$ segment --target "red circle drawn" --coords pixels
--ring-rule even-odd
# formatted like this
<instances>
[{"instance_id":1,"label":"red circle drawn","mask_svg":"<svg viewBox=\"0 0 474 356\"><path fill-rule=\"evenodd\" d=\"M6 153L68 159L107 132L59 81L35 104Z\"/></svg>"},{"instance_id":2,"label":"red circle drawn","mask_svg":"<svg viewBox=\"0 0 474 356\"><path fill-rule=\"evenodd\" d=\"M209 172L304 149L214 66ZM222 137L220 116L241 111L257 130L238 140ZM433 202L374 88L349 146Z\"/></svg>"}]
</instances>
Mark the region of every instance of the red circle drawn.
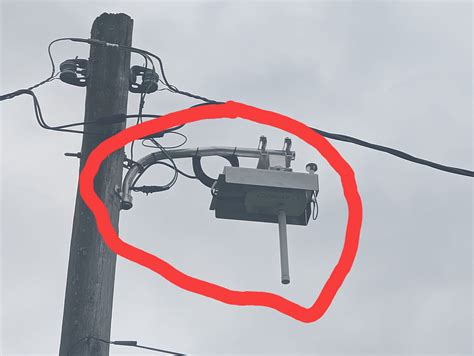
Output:
<instances>
[{"instance_id":1,"label":"red circle drawn","mask_svg":"<svg viewBox=\"0 0 474 356\"><path fill-rule=\"evenodd\" d=\"M229 304L243 306L262 306L272 308L297 320L308 323L316 321L324 315L351 268L357 252L362 220L362 204L352 168L326 139L302 123L280 114L260 109L240 103L229 101L223 104L204 105L171 113L124 130L105 140L91 152L80 175L79 187L82 198L95 217L98 230L111 250L122 257L139 264L157 273L180 288ZM236 291L186 275L158 257L131 245L121 240L111 223L107 208L95 192L93 182L102 162L109 155L133 140L183 124L208 119L234 118L238 117L258 123L275 127L295 135L319 151L340 177L348 208L348 216L344 246L338 262L314 303L308 309L279 295L267 292L251 291Z\"/></svg>"}]
</instances>

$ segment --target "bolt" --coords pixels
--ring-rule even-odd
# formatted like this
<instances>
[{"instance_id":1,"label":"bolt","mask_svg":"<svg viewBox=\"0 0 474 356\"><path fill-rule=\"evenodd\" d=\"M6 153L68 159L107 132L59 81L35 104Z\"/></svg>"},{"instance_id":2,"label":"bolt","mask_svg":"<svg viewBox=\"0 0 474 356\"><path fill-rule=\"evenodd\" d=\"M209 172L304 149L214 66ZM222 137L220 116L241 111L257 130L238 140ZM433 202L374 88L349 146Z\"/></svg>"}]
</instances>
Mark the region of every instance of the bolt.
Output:
<instances>
[{"instance_id":1,"label":"bolt","mask_svg":"<svg viewBox=\"0 0 474 356\"><path fill-rule=\"evenodd\" d=\"M67 152L63 154L68 157L74 157L81 158L82 155L81 152L73 153Z\"/></svg>"},{"instance_id":2,"label":"bolt","mask_svg":"<svg viewBox=\"0 0 474 356\"><path fill-rule=\"evenodd\" d=\"M308 163L306 166L306 171L310 174L315 174L315 172L316 172L318 168L316 164L314 163Z\"/></svg>"}]
</instances>

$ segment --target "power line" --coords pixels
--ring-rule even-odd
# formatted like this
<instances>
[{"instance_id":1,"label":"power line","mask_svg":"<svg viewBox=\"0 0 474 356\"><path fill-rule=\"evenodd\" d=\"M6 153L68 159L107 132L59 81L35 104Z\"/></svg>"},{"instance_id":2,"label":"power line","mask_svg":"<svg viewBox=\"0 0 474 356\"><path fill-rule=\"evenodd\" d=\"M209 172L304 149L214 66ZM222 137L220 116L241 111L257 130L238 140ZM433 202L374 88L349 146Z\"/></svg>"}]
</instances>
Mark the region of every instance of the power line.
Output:
<instances>
[{"instance_id":1,"label":"power line","mask_svg":"<svg viewBox=\"0 0 474 356\"><path fill-rule=\"evenodd\" d=\"M155 58L159 64L161 76L160 82L164 83L169 91L200 100L205 102L192 107L210 104L219 104L223 102L210 99L205 97L180 90L175 86L169 83L165 74L163 63L160 57L153 53L145 50L129 46L125 46L94 39L74 38L60 38L51 42L48 46L48 53L51 63L52 71L50 76L44 80L28 88L19 90L0 96L0 101L11 99L19 95L26 94L32 96L34 105L35 113L38 123L42 128L50 130L82 134L86 133L85 131L75 130L69 128L86 124L87 123L76 123L57 126L50 126L44 121L38 99L32 90L44 84L53 80L57 74L55 71L55 63L51 52L51 48L54 43L67 40L77 42L113 47L121 48L140 55L145 59L145 67L149 61L154 71L155 66L151 57ZM351 136L328 132L319 129L313 128L312 129L327 138L350 143L387 153L402 159L449 173L471 177L474 177L474 171L467 169L449 166L413 156L405 152L385 146L368 142ZM142 112L146 93L141 95L138 115L126 115L122 120L133 117L137 117L137 123L141 122L143 117L159 117L159 115L144 115ZM92 122L87 124L108 124L114 123L114 120L98 122ZM165 133L174 131L184 126L184 124L178 127L164 131ZM96 134L93 132L86 132L89 134ZM162 146L157 148L164 149Z\"/></svg>"},{"instance_id":2,"label":"power line","mask_svg":"<svg viewBox=\"0 0 474 356\"><path fill-rule=\"evenodd\" d=\"M351 143L372 149L390 154L392 155L411 162L431 167L432 168L450 173L472 177L474 177L474 171L466 169L443 165L435 162L413 156L409 154L399 150L392 148L372 143L359 139L350 136L327 132L316 128L311 128L315 131L325 137L336 140Z\"/></svg>"},{"instance_id":3,"label":"power line","mask_svg":"<svg viewBox=\"0 0 474 356\"><path fill-rule=\"evenodd\" d=\"M69 40L69 38L61 38L53 40L49 43L48 48L48 55L51 63L52 71L49 77L29 87L24 89L20 89L0 96L0 101L11 99L19 95L26 94L30 94L26 91L30 91L48 82L52 81L56 74L55 71L55 63L52 55L51 48L53 44L58 42L63 41Z\"/></svg>"},{"instance_id":4,"label":"power line","mask_svg":"<svg viewBox=\"0 0 474 356\"><path fill-rule=\"evenodd\" d=\"M83 42L91 44L95 44L126 49L134 53L150 56L154 58L158 61L162 78L163 81L169 90L175 93L190 97L199 100L203 101L207 103L215 104L221 102L211 99L185 91L180 90L175 86L169 83L166 77L162 60L160 57L153 53L145 50L129 46L122 45L94 39L72 38L68 38L72 41L79 42Z\"/></svg>"}]
</instances>

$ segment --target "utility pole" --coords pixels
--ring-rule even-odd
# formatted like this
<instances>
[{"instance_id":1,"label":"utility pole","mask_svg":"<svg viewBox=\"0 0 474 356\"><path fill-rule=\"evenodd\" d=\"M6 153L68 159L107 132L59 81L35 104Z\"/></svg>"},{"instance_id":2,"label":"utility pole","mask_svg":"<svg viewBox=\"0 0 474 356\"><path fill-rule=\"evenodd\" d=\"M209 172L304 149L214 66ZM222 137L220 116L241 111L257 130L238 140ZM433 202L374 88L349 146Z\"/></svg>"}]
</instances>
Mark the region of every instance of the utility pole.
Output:
<instances>
[{"instance_id":1,"label":"utility pole","mask_svg":"<svg viewBox=\"0 0 474 356\"><path fill-rule=\"evenodd\" d=\"M70 250L60 348L59 356L109 356L109 345L89 337L110 340L111 321L116 260L116 255L107 247L97 229L94 217L83 201L78 190L77 192ZM85 123L95 122L100 117L116 114L126 114L129 85L130 52L120 48L92 44L90 49L89 66L85 111ZM113 226L118 231L120 200L114 190L115 185L121 185L124 155L123 148L113 153L103 162L95 181L95 190L108 209ZM94 20L90 38L123 45L131 46L133 21L127 14L104 14ZM80 162L81 171L90 153L100 142L125 128L126 122L109 125L85 125L86 132L99 134L85 134L83 137Z\"/></svg>"}]
</instances>

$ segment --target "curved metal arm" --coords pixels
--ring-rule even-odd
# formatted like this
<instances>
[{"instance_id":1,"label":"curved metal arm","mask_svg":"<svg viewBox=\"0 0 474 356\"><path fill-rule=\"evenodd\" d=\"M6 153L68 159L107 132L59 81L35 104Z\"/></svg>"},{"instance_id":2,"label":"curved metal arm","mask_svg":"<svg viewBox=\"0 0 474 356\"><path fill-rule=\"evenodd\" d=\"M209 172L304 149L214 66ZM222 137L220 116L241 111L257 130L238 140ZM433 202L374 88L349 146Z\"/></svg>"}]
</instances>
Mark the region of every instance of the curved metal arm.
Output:
<instances>
[{"instance_id":1,"label":"curved metal arm","mask_svg":"<svg viewBox=\"0 0 474 356\"><path fill-rule=\"evenodd\" d=\"M195 156L205 157L206 156L232 156L252 158L260 158L262 152L260 149L212 146L211 147L184 149L174 149L166 150L166 154L173 159L184 158L189 158ZM145 156L137 162L138 164L131 167L125 176L122 184L121 195L122 200L121 209L128 210L133 207L131 192L130 188L138 174L146 167L155 164L159 161L168 158L162 151L158 151ZM265 150L266 154L289 156L288 152L284 150ZM295 152L291 150L290 154L291 160L295 160Z\"/></svg>"}]
</instances>

